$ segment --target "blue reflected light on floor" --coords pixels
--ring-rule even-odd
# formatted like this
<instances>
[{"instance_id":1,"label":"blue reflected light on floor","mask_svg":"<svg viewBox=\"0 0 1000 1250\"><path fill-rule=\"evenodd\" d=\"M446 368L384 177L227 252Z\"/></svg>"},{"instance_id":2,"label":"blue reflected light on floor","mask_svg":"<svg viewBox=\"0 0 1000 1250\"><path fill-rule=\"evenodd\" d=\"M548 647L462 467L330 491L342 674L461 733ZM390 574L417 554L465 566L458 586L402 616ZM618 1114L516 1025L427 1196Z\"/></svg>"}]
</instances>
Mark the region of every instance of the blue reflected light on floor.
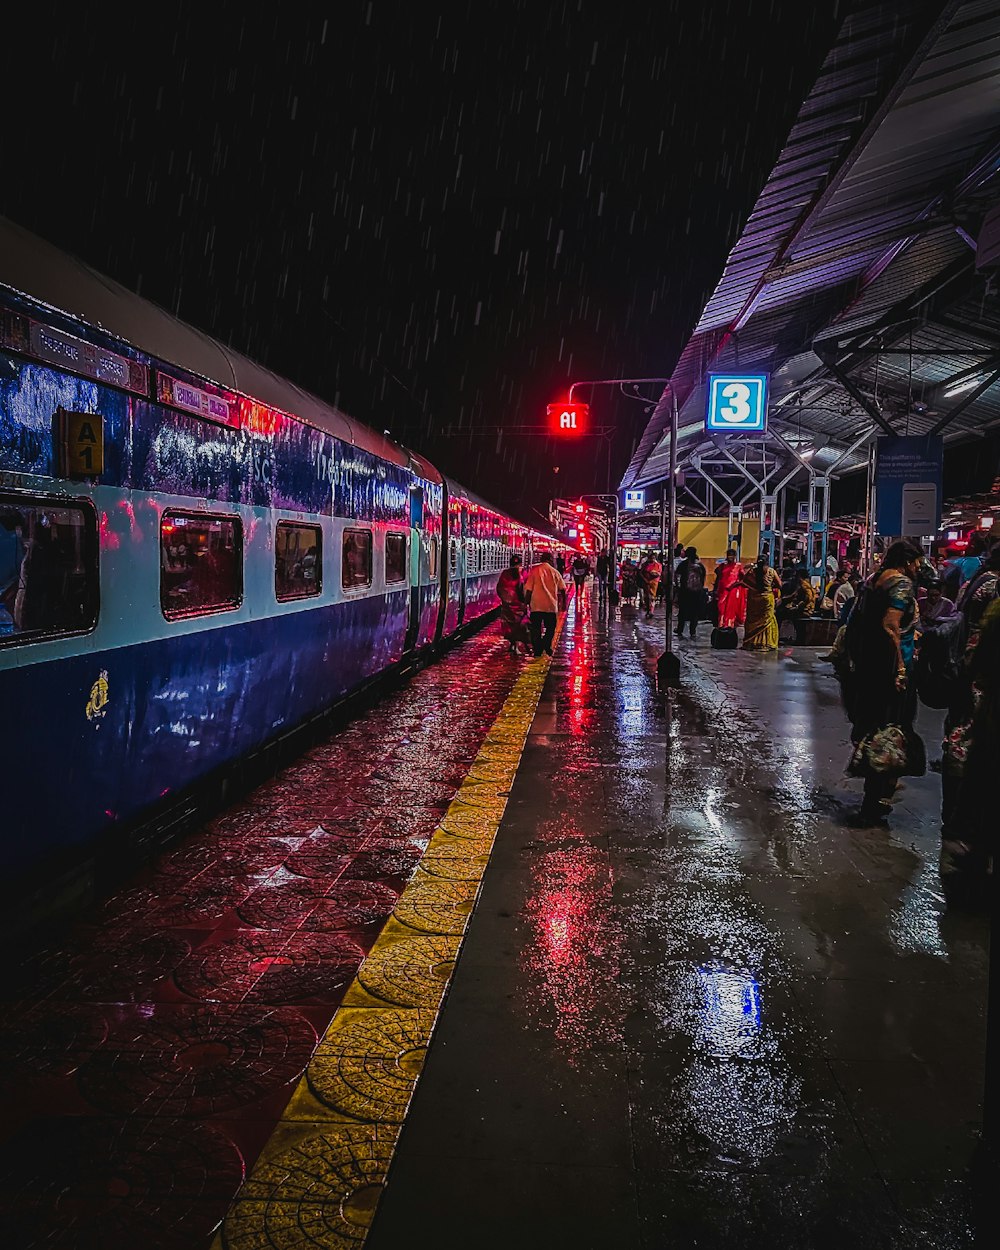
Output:
<instances>
[{"instance_id":1,"label":"blue reflected light on floor","mask_svg":"<svg viewBox=\"0 0 1000 1250\"><path fill-rule=\"evenodd\" d=\"M758 1033L761 1027L761 996L759 983L751 975L717 968L699 967L696 972L701 987L704 1011L703 1034L706 1039L722 1047L730 1053Z\"/></svg>"}]
</instances>

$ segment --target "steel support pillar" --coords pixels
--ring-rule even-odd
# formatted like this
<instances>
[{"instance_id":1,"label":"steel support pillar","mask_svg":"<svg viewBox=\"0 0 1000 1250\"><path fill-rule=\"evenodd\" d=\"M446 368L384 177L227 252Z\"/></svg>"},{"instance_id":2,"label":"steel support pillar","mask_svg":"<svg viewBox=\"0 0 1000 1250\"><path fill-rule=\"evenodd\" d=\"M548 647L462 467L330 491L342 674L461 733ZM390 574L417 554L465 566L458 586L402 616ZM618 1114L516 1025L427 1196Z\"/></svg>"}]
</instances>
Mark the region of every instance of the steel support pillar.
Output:
<instances>
[{"instance_id":1,"label":"steel support pillar","mask_svg":"<svg viewBox=\"0 0 1000 1250\"><path fill-rule=\"evenodd\" d=\"M777 563L775 567L782 568L785 560L785 491L783 483L776 493L777 506L776 525L778 533L777 556Z\"/></svg>"},{"instance_id":2,"label":"steel support pillar","mask_svg":"<svg viewBox=\"0 0 1000 1250\"><path fill-rule=\"evenodd\" d=\"M730 502L728 512L727 539L727 548L734 548L737 553L737 560L742 559L742 533L743 511L742 506Z\"/></svg>"},{"instance_id":3,"label":"steel support pillar","mask_svg":"<svg viewBox=\"0 0 1000 1250\"><path fill-rule=\"evenodd\" d=\"M819 577L818 593L821 599L825 592L828 576L827 561L829 546L829 530L830 480L828 476L810 474L808 500L809 498L809 516L807 558L810 577Z\"/></svg>"},{"instance_id":4,"label":"steel support pillar","mask_svg":"<svg viewBox=\"0 0 1000 1250\"><path fill-rule=\"evenodd\" d=\"M866 577L871 573L874 563L876 518L876 446L874 442L869 446L869 458L866 500L866 510L862 551L862 574Z\"/></svg>"},{"instance_id":5,"label":"steel support pillar","mask_svg":"<svg viewBox=\"0 0 1000 1250\"><path fill-rule=\"evenodd\" d=\"M775 563L777 532L777 500L775 495L768 495L762 491L760 498L760 549L767 552L768 563L773 567Z\"/></svg>"}]
</instances>

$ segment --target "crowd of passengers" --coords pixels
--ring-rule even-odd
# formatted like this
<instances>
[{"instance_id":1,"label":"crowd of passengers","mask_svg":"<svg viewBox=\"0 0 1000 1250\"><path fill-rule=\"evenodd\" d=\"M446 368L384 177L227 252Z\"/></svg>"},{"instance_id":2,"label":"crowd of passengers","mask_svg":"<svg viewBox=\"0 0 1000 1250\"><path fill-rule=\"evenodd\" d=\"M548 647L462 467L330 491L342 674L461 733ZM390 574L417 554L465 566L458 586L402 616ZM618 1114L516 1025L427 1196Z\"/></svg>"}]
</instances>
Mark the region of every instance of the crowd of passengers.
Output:
<instances>
[{"instance_id":1,"label":"crowd of passengers","mask_svg":"<svg viewBox=\"0 0 1000 1250\"><path fill-rule=\"evenodd\" d=\"M826 659L833 664L851 726L852 750L847 772L864 780L864 799L851 823L865 828L885 824L901 777L925 773L927 753L913 725L919 702L946 712L941 762L942 805L940 869L945 886L978 890L992 874L997 821L989 779L1000 771L1000 543L990 544L990 530L976 531L964 552L956 549L929 560L918 545L905 540L892 543L865 580L851 564L830 567L831 578L821 600L804 565L789 565L778 574L763 552L753 564L741 564L732 550L717 564L712 594L705 589L707 573L694 547L675 549L671 571L677 600L677 635L687 626L693 639L699 619L709 618L724 630L744 625L743 647L750 651L776 651L781 621L790 621L802 642L801 624L819 614L836 620L837 633ZM579 594L593 574L602 603L607 600L611 569L605 553L594 563L577 554L568 570L548 553L524 576L516 553L497 583L502 631L513 654L550 655L557 614L566 604L566 576L571 575ZM637 600L649 615L665 590L664 558L651 550L638 562L625 559L616 571L615 588L626 602Z\"/></svg>"}]
</instances>

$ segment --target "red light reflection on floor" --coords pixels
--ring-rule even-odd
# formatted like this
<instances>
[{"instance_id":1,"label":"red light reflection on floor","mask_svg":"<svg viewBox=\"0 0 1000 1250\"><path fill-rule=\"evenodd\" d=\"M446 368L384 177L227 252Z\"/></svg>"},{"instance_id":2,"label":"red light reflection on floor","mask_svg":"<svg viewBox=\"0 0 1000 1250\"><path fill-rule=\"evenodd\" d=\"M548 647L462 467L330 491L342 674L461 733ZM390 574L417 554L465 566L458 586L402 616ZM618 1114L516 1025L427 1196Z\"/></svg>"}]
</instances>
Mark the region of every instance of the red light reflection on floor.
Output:
<instances>
[{"instance_id":1,"label":"red light reflection on floor","mask_svg":"<svg viewBox=\"0 0 1000 1250\"><path fill-rule=\"evenodd\" d=\"M353 975L380 930L519 674L494 627L464 644L191 836L172 846L47 950L37 951L8 971L7 999L0 1021L0 1223L11 1246L60 1245L196 1250L205 1245L271 1130ZM64 1162L53 1158L52 1141L67 1142ZM113 1213L93 1196L114 1193Z\"/></svg>"},{"instance_id":2,"label":"red light reflection on floor","mask_svg":"<svg viewBox=\"0 0 1000 1250\"><path fill-rule=\"evenodd\" d=\"M621 1013L618 1004L620 937L613 920L610 873L606 853L581 838L575 847L550 852L536 861L534 877L536 886L528 906L534 938L521 957L530 982L525 1001L531 1014L552 1022L553 1037L564 1046L569 1061L598 1045L621 1039Z\"/></svg>"},{"instance_id":3,"label":"red light reflection on floor","mask_svg":"<svg viewBox=\"0 0 1000 1250\"><path fill-rule=\"evenodd\" d=\"M584 732L590 719L593 653L593 630L588 600L578 597L574 601L574 610L567 626L567 646L570 658L569 701L570 715L569 720L572 733L578 735Z\"/></svg>"}]
</instances>

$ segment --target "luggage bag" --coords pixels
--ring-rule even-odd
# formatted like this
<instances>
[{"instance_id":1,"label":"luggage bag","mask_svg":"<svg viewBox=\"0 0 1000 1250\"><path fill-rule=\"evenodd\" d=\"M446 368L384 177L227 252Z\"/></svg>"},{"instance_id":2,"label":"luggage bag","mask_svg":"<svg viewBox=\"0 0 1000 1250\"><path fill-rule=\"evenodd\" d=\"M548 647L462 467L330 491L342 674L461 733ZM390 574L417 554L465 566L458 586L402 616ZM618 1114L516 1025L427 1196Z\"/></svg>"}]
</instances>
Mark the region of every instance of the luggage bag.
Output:
<instances>
[{"instance_id":1,"label":"luggage bag","mask_svg":"<svg viewBox=\"0 0 1000 1250\"><path fill-rule=\"evenodd\" d=\"M736 629L731 627L717 627L712 630L711 639L711 646L716 649L734 649L738 647L738 635Z\"/></svg>"}]
</instances>

